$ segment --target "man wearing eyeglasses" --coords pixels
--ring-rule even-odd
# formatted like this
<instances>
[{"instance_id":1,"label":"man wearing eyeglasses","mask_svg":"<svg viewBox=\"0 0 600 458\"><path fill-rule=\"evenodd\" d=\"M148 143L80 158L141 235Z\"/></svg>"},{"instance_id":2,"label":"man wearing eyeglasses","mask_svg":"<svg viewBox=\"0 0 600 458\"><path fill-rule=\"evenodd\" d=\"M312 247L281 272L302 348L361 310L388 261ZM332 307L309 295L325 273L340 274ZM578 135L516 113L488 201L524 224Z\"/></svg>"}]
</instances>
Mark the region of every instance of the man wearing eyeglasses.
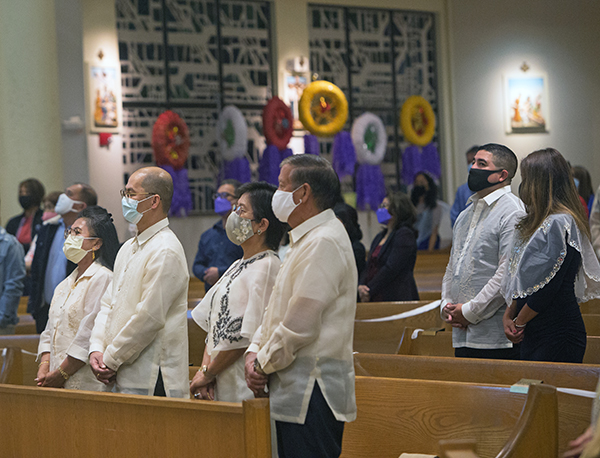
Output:
<instances>
[{"instance_id":1,"label":"man wearing eyeglasses","mask_svg":"<svg viewBox=\"0 0 600 458\"><path fill-rule=\"evenodd\" d=\"M177 397L189 397L187 317L187 295L189 280L187 263L182 245L169 227L168 213L173 195L173 183L169 174L159 167L147 167L138 170L131 175L125 189L121 191L124 219L137 226L137 235L123 244L115 260L113 279L101 301L101 308L96 318L90 339L90 364L95 375L103 383L114 384L114 391L131 394Z\"/></svg>"},{"instance_id":2,"label":"man wearing eyeglasses","mask_svg":"<svg viewBox=\"0 0 600 458\"><path fill-rule=\"evenodd\" d=\"M233 262L243 256L242 248L232 243L228 238L224 227L233 207L237 203L236 194L237 190L241 183L233 179L228 179L223 181L213 196L215 213L222 218L210 228L202 234L198 245L198 249L193 266L193 272L196 277L204 281L206 292L210 289Z\"/></svg>"},{"instance_id":3,"label":"man wearing eyeglasses","mask_svg":"<svg viewBox=\"0 0 600 458\"><path fill-rule=\"evenodd\" d=\"M64 230L70 228L77 218L79 212L89 206L97 205L97 195L94 189L87 184L75 183L65 189L65 192L60 195L54 210L63 217L54 224L42 225L38 233L36 248L31 268L31 290L28 302L27 312L34 317L36 324L36 333L44 332L48 318L48 312L56 286L61 282L75 269L77 265L67 260L63 252L63 246L65 241Z\"/></svg>"}]
</instances>

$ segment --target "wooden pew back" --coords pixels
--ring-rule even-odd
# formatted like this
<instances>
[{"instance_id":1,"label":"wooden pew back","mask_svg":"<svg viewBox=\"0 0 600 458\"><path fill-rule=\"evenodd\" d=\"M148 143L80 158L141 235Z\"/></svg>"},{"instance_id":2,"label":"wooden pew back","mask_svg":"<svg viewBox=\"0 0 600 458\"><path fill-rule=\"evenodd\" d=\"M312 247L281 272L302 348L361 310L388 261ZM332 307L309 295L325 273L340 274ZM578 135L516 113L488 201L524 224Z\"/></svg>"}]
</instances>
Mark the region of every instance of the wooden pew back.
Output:
<instances>
[{"instance_id":1,"label":"wooden pew back","mask_svg":"<svg viewBox=\"0 0 600 458\"><path fill-rule=\"evenodd\" d=\"M479 454L484 457L509 456L533 458L557 457L557 419L556 390L550 386L537 386L531 389L528 395L510 393L508 387L453 382L363 377L356 377L356 391L358 411L357 420L345 426L342 454L344 458L375 456L379 458L396 458L402 453L437 453L439 440L471 439L476 441Z\"/></svg>"},{"instance_id":2,"label":"wooden pew back","mask_svg":"<svg viewBox=\"0 0 600 458\"><path fill-rule=\"evenodd\" d=\"M89 458L159 456L174 456L239 457L263 458L271 456L269 410L268 399L257 399L238 404L126 395L0 385L0 427L3 432L2 448L3 456L38 456L41 449L46 457L85 456ZM36 440L31 440L31 431L35 431Z\"/></svg>"},{"instance_id":3,"label":"wooden pew back","mask_svg":"<svg viewBox=\"0 0 600 458\"><path fill-rule=\"evenodd\" d=\"M582 316L585 324L586 332L588 336L600 336L600 314L583 314Z\"/></svg>"},{"instance_id":4,"label":"wooden pew back","mask_svg":"<svg viewBox=\"0 0 600 458\"><path fill-rule=\"evenodd\" d=\"M410 327L406 327L402 334L400 345L396 354L409 355L436 356L454 356L454 350L452 346L452 330L436 331L426 331L414 332L418 328Z\"/></svg>"},{"instance_id":5,"label":"wooden pew back","mask_svg":"<svg viewBox=\"0 0 600 458\"><path fill-rule=\"evenodd\" d=\"M580 309L582 314L600 314L600 299L593 299L589 301L584 303L580 303Z\"/></svg>"},{"instance_id":6,"label":"wooden pew back","mask_svg":"<svg viewBox=\"0 0 600 458\"><path fill-rule=\"evenodd\" d=\"M14 335L10 335L0 336L0 349L12 347L25 350L29 353L33 353L37 355L39 340L39 334L34 334L22 335L16 334ZM22 362L21 383L27 386L35 386L35 379L37 375L38 365L36 361L36 356L25 353L24 352L21 357Z\"/></svg>"},{"instance_id":7,"label":"wooden pew back","mask_svg":"<svg viewBox=\"0 0 600 458\"><path fill-rule=\"evenodd\" d=\"M570 388L594 391L600 377L600 366L575 364L480 359L393 355L356 354L354 357L356 374L367 376L454 381L487 384L513 385L523 378L541 380L546 384L562 388ZM563 393L558 393L559 431L559 451L567 450L568 442L579 436L588 427L591 416L592 400Z\"/></svg>"},{"instance_id":8,"label":"wooden pew back","mask_svg":"<svg viewBox=\"0 0 600 458\"><path fill-rule=\"evenodd\" d=\"M23 385L23 366L21 349L12 347L9 347L0 352L0 384L4 384Z\"/></svg>"}]
</instances>

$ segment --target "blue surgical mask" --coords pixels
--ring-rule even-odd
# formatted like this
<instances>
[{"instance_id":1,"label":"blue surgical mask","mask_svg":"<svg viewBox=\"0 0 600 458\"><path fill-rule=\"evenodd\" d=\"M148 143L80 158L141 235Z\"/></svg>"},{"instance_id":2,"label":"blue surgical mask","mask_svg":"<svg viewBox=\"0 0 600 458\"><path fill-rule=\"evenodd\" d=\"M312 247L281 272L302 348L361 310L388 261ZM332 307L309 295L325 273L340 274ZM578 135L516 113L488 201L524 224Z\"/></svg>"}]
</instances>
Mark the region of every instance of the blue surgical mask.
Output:
<instances>
[{"instance_id":1,"label":"blue surgical mask","mask_svg":"<svg viewBox=\"0 0 600 458\"><path fill-rule=\"evenodd\" d=\"M232 206L231 202L227 199L219 196L215 199L214 203L214 207L215 213L220 214L218 215L223 215L230 211L232 207Z\"/></svg>"},{"instance_id":2,"label":"blue surgical mask","mask_svg":"<svg viewBox=\"0 0 600 458\"><path fill-rule=\"evenodd\" d=\"M387 208L379 208L376 212L377 219L380 224L386 224L390 221L392 217Z\"/></svg>"},{"instance_id":3,"label":"blue surgical mask","mask_svg":"<svg viewBox=\"0 0 600 458\"><path fill-rule=\"evenodd\" d=\"M129 222L133 224L137 224L142 218L144 213L150 210L150 209L140 213L137 209L139 203L149 199L154 196L152 194L148 197L140 201L135 200L131 198L126 197L122 197L122 209L124 218Z\"/></svg>"}]
</instances>

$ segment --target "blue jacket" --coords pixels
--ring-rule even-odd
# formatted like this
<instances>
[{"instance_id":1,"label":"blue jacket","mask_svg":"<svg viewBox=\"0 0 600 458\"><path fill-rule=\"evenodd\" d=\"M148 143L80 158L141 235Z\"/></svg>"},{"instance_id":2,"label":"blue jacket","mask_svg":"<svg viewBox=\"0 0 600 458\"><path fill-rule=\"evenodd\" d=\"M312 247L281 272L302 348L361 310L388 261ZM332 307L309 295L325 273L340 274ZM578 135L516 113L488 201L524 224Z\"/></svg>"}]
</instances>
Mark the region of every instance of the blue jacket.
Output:
<instances>
[{"instance_id":1,"label":"blue jacket","mask_svg":"<svg viewBox=\"0 0 600 458\"><path fill-rule=\"evenodd\" d=\"M5 229L0 226L0 328L17 324L18 320L17 312L21 295L22 295L26 270L25 272L24 252L23 248L15 237L7 233Z\"/></svg>"}]
</instances>

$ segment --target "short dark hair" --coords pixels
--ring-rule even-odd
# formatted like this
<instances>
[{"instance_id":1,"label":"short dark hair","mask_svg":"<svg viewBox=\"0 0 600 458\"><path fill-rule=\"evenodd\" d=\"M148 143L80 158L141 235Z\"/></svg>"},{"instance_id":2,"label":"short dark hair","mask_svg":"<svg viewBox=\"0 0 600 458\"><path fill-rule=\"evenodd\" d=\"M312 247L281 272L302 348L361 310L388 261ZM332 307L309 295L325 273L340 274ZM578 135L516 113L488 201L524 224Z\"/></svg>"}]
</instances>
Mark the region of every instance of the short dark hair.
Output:
<instances>
[{"instance_id":1,"label":"short dark hair","mask_svg":"<svg viewBox=\"0 0 600 458\"><path fill-rule=\"evenodd\" d=\"M474 145L466 151L465 155L467 158L470 154L471 155L475 156L476 154L481 148L479 145Z\"/></svg>"},{"instance_id":2,"label":"short dark hair","mask_svg":"<svg viewBox=\"0 0 600 458\"><path fill-rule=\"evenodd\" d=\"M63 191L54 191L45 195L42 201L42 202L46 202L47 201L51 203L53 207L56 206L59 197L62 192Z\"/></svg>"},{"instance_id":3,"label":"short dark hair","mask_svg":"<svg viewBox=\"0 0 600 458\"><path fill-rule=\"evenodd\" d=\"M120 246L116 229L113 223L112 215L105 209L99 206L88 206L78 214L77 218L85 219L90 231L90 235L102 239L102 246L96 252L96 256L103 265L113 271L116 256Z\"/></svg>"},{"instance_id":4,"label":"short dark hair","mask_svg":"<svg viewBox=\"0 0 600 458\"><path fill-rule=\"evenodd\" d=\"M293 187L297 188L306 183L310 186L316 204L320 211L334 207L340 194L340 182L338 176L329 162L322 157L308 154L301 154L287 157L281 163L281 167L287 164L293 167L290 176Z\"/></svg>"},{"instance_id":5,"label":"short dark hair","mask_svg":"<svg viewBox=\"0 0 600 458\"><path fill-rule=\"evenodd\" d=\"M162 208L164 213L168 213L171 205L173 194L173 182L169 173L163 170L164 173L155 173L163 169L155 170L152 167L152 170L145 171L141 184L144 190L148 193L160 196Z\"/></svg>"},{"instance_id":6,"label":"short dark hair","mask_svg":"<svg viewBox=\"0 0 600 458\"><path fill-rule=\"evenodd\" d=\"M351 241L360 241L363 236L358 219L357 211L351 206L344 202L337 202L334 207L333 210L337 218L343 223Z\"/></svg>"},{"instance_id":7,"label":"short dark hair","mask_svg":"<svg viewBox=\"0 0 600 458\"><path fill-rule=\"evenodd\" d=\"M233 186L236 192L241 185L241 182L236 179L224 179L218 184L218 188L219 187L223 185L229 185Z\"/></svg>"},{"instance_id":8,"label":"short dark hair","mask_svg":"<svg viewBox=\"0 0 600 458\"><path fill-rule=\"evenodd\" d=\"M78 182L74 185L82 186L79 193L79 199L87 205L88 207L97 205L97 193L90 185L83 183Z\"/></svg>"},{"instance_id":9,"label":"short dark hair","mask_svg":"<svg viewBox=\"0 0 600 458\"><path fill-rule=\"evenodd\" d=\"M273 250L277 250L285 230L285 225L278 220L275 216L272 209L271 202L274 194L277 188L273 185L263 181L264 182L247 183L239 187L236 192L236 196L238 199L244 194L248 194L249 199L255 221L259 222L264 218L268 220L269 226L266 232L266 237L265 242L268 247Z\"/></svg>"},{"instance_id":10,"label":"short dark hair","mask_svg":"<svg viewBox=\"0 0 600 458\"><path fill-rule=\"evenodd\" d=\"M33 206L39 207L45 194L45 189L42 183L38 180L34 178L30 178L23 181L19 184L19 191L23 186L26 190L28 195L31 197Z\"/></svg>"},{"instance_id":11,"label":"short dark hair","mask_svg":"<svg viewBox=\"0 0 600 458\"><path fill-rule=\"evenodd\" d=\"M499 168L508 172L508 180L512 180L516 173L518 166L518 161L517 157L513 151L507 147L503 145L491 143L480 146L479 150L483 150L492 154L495 165Z\"/></svg>"},{"instance_id":12,"label":"short dark hair","mask_svg":"<svg viewBox=\"0 0 600 458\"><path fill-rule=\"evenodd\" d=\"M430 174L424 171L419 171L415 176L415 182L418 175L422 175L427 180L429 188L425 195L425 199L424 202L426 207L431 209L436 208L437 204L437 200L438 190L437 186L434 180ZM416 194L416 187L413 187L411 194L411 200L415 208L418 204L418 198Z\"/></svg>"},{"instance_id":13,"label":"short dark hair","mask_svg":"<svg viewBox=\"0 0 600 458\"><path fill-rule=\"evenodd\" d=\"M401 227L406 226L412 228L417 218L416 209L408 195L402 192L388 194L387 198L389 203L388 207L388 211L394 219L393 229L395 230Z\"/></svg>"}]
</instances>

